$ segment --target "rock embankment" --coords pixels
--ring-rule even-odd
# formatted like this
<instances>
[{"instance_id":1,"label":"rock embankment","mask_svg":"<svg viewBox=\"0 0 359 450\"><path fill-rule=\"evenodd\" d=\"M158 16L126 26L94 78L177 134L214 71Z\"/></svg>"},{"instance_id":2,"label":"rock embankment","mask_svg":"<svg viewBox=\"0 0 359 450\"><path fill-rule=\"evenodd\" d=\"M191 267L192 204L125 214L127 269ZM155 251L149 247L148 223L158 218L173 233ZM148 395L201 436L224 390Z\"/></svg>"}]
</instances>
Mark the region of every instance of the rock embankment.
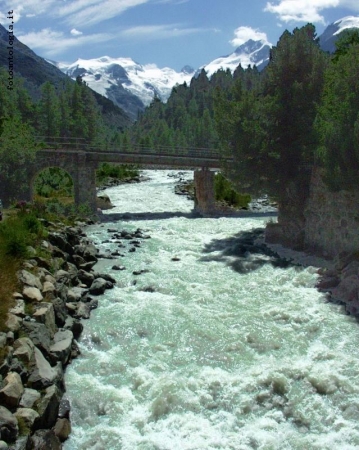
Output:
<instances>
[{"instance_id":1,"label":"rock embankment","mask_svg":"<svg viewBox=\"0 0 359 450\"><path fill-rule=\"evenodd\" d=\"M80 319L89 319L91 310L97 307L97 296L112 288L116 281L111 275L94 272L93 267L100 256L98 250L82 231L82 224L72 227L47 223L49 232L40 252L48 256L34 256L26 262L18 274L22 292L14 292L15 305L8 313L7 321L8 333L0 332L0 380L0 449L27 450L54 450L61 449L71 430L69 418L70 408L68 402L63 398L65 392L64 369L80 353L75 340L80 336L83 326Z\"/></svg>"},{"instance_id":2,"label":"rock embankment","mask_svg":"<svg viewBox=\"0 0 359 450\"><path fill-rule=\"evenodd\" d=\"M355 316L359 319L359 264L358 255L350 255L343 258L338 258L334 268L327 270L321 270L320 273L321 276L317 283L317 288L322 292L326 293L329 301L336 303L344 304L347 313Z\"/></svg>"}]
</instances>

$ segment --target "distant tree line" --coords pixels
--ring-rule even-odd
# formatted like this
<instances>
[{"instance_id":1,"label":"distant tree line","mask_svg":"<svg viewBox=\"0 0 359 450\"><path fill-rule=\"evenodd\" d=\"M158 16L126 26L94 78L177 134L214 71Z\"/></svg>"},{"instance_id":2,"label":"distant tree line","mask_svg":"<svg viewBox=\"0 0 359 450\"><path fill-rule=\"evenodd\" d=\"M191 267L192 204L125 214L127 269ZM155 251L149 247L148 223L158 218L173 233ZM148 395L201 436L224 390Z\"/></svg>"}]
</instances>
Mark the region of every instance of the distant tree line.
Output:
<instances>
[{"instance_id":1,"label":"distant tree line","mask_svg":"<svg viewBox=\"0 0 359 450\"><path fill-rule=\"evenodd\" d=\"M232 156L235 162L225 169L227 174L242 192L267 193L280 199L289 183L305 179L308 173L306 169L314 163L323 167L328 185L333 189L356 189L359 169L359 31L346 31L337 44L337 50L334 55L329 55L320 49L314 25L308 24L301 28L296 28L292 33L285 31L272 49L268 66L261 73L255 67L243 69L240 65L233 74L228 70L219 70L209 79L204 70L189 83L174 87L166 104L155 97L152 103L139 117L136 123L120 135L115 136L114 142L130 151L133 146L151 148L162 145L175 154L179 148L199 147L220 150L223 155Z\"/></svg>"}]
</instances>

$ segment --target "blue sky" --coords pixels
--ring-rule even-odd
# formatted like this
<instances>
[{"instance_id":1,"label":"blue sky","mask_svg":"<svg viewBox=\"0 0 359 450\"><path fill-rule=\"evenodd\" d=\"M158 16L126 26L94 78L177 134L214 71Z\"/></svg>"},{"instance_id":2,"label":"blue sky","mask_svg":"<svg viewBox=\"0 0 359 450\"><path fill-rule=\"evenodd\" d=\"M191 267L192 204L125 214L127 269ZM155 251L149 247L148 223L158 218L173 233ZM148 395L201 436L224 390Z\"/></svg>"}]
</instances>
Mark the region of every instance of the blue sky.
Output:
<instances>
[{"instance_id":1,"label":"blue sky","mask_svg":"<svg viewBox=\"0 0 359 450\"><path fill-rule=\"evenodd\" d=\"M332 22L349 15L359 16L359 0L152 0L0 0L0 23L7 28L11 20L7 18L7 11L14 10L14 32L17 37L42 57L70 64L79 58L88 59L107 55L113 57L130 57L140 64L156 63L160 68L166 66L179 70L187 64L196 69L218 57L230 54L236 47L250 38L262 38L275 45L285 29L292 30L309 22L315 24L318 35Z\"/></svg>"}]
</instances>

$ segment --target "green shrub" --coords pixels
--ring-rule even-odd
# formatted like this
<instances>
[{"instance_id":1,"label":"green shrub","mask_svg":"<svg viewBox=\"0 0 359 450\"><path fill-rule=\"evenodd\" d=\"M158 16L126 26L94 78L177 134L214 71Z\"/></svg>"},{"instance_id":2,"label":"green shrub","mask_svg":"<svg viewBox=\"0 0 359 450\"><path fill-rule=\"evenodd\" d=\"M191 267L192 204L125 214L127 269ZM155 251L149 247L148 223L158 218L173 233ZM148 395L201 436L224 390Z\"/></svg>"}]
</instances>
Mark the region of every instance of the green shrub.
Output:
<instances>
[{"instance_id":1,"label":"green shrub","mask_svg":"<svg viewBox=\"0 0 359 450\"><path fill-rule=\"evenodd\" d=\"M128 164L120 165L111 164L107 163L102 163L100 167L96 172L97 182L101 184L108 178L114 178L120 180L136 177L140 174L137 166Z\"/></svg>"},{"instance_id":2,"label":"green shrub","mask_svg":"<svg viewBox=\"0 0 359 450\"><path fill-rule=\"evenodd\" d=\"M215 197L217 201L225 201L228 205L233 206L239 208L247 208L249 203L251 200L251 196L248 194L242 194L237 192L234 188L231 182L226 179L221 173L215 174Z\"/></svg>"}]
</instances>

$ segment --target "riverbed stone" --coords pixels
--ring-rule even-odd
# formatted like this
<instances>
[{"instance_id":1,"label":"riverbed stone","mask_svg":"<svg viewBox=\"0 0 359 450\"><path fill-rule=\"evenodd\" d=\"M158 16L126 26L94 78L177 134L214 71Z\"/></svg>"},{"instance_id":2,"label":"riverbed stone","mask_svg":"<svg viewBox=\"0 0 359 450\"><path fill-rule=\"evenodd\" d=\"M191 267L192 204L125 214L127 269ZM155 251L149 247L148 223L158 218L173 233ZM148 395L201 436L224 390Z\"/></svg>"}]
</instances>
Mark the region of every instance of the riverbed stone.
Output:
<instances>
[{"instance_id":1,"label":"riverbed stone","mask_svg":"<svg viewBox=\"0 0 359 450\"><path fill-rule=\"evenodd\" d=\"M26 316L25 309L25 301L22 299L16 299L16 301L15 306L10 309L9 312L13 314L22 318L23 318Z\"/></svg>"},{"instance_id":2,"label":"riverbed stone","mask_svg":"<svg viewBox=\"0 0 359 450\"><path fill-rule=\"evenodd\" d=\"M82 302L78 302L77 307L77 309L75 313L75 317L79 319L89 319L91 310L90 305L89 303L85 303L81 301Z\"/></svg>"},{"instance_id":3,"label":"riverbed stone","mask_svg":"<svg viewBox=\"0 0 359 450\"><path fill-rule=\"evenodd\" d=\"M59 372L58 367L52 368L48 361L45 359L40 350L35 347L35 359L33 363L30 368L30 376L28 380L28 387L31 387L35 389L41 389L46 388L56 382L60 375Z\"/></svg>"},{"instance_id":4,"label":"riverbed stone","mask_svg":"<svg viewBox=\"0 0 359 450\"><path fill-rule=\"evenodd\" d=\"M64 324L68 315L66 306L65 301L58 297L55 298L51 300L52 305L53 303L55 318L55 322L58 327L62 327Z\"/></svg>"},{"instance_id":5,"label":"riverbed stone","mask_svg":"<svg viewBox=\"0 0 359 450\"><path fill-rule=\"evenodd\" d=\"M37 403L37 411L40 415L36 421L35 426L36 429L44 428L50 428L54 426L56 422L58 415L61 398L63 393L55 384L46 388L45 394Z\"/></svg>"},{"instance_id":6,"label":"riverbed stone","mask_svg":"<svg viewBox=\"0 0 359 450\"><path fill-rule=\"evenodd\" d=\"M8 409L3 406L0 406L0 429L1 439L6 442L10 443L15 441L18 435L19 430L18 429L18 422L16 418Z\"/></svg>"},{"instance_id":7,"label":"riverbed stone","mask_svg":"<svg viewBox=\"0 0 359 450\"><path fill-rule=\"evenodd\" d=\"M59 439L52 430L42 429L35 432L30 438L29 443L26 450L62 450L62 445Z\"/></svg>"},{"instance_id":8,"label":"riverbed stone","mask_svg":"<svg viewBox=\"0 0 359 450\"><path fill-rule=\"evenodd\" d=\"M20 282L24 285L38 288L40 291L42 288L42 284L38 277L26 270L20 270L18 273L18 278Z\"/></svg>"},{"instance_id":9,"label":"riverbed stone","mask_svg":"<svg viewBox=\"0 0 359 450\"><path fill-rule=\"evenodd\" d=\"M9 448L6 442L1 440L0 441L0 450L7 450Z\"/></svg>"},{"instance_id":10,"label":"riverbed stone","mask_svg":"<svg viewBox=\"0 0 359 450\"><path fill-rule=\"evenodd\" d=\"M100 295L104 293L106 289L113 287L113 284L107 280L103 278L98 278L94 280L89 289L90 294L95 295Z\"/></svg>"},{"instance_id":11,"label":"riverbed stone","mask_svg":"<svg viewBox=\"0 0 359 450\"><path fill-rule=\"evenodd\" d=\"M73 335L72 331L68 330L59 330L54 337L54 341L53 345L51 345L50 349L50 353L52 357L53 357L55 361L60 360L64 366L68 362L71 352L71 348L73 340Z\"/></svg>"},{"instance_id":12,"label":"riverbed stone","mask_svg":"<svg viewBox=\"0 0 359 450\"><path fill-rule=\"evenodd\" d=\"M21 328L23 332L25 332L31 340L35 346L39 348L45 355L49 355L50 346L50 342L51 338L50 333L45 324L36 322L24 321Z\"/></svg>"},{"instance_id":13,"label":"riverbed stone","mask_svg":"<svg viewBox=\"0 0 359 450\"><path fill-rule=\"evenodd\" d=\"M29 364L33 359L34 358L35 346L33 342L30 338L26 337L25 337L17 339L14 343L14 351L13 356L17 358L25 364Z\"/></svg>"},{"instance_id":14,"label":"riverbed stone","mask_svg":"<svg viewBox=\"0 0 359 450\"><path fill-rule=\"evenodd\" d=\"M5 324L8 329L13 332L17 332L20 328L23 320L22 319L22 318L18 316L11 313L8 313L7 315L7 319Z\"/></svg>"},{"instance_id":15,"label":"riverbed stone","mask_svg":"<svg viewBox=\"0 0 359 450\"><path fill-rule=\"evenodd\" d=\"M36 287L33 287L25 286L23 290L23 295L24 299L30 302L40 302L43 300L43 296L41 293L40 289Z\"/></svg>"},{"instance_id":16,"label":"riverbed stone","mask_svg":"<svg viewBox=\"0 0 359 450\"><path fill-rule=\"evenodd\" d=\"M14 414L14 416L26 426L29 430L30 431L33 427L34 423L39 416L39 415L34 409L28 408L18 408Z\"/></svg>"},{"instance_id":17,"label":"riverbed stone","mask_svg":"<svg viewBox=\"0 0 359 450\"><path fill-rule=\"evenodd\" d=\"M61 442L63 442L68 439L69 436L71 432L71 426L70 421L66 418L60 418L58 419L57 419L56 423L53 429L54 432Z\"/></svg>"},{"instance_id":18,"label":"riverbed stone","mask_svg":"<svg viewBox=\"0 0 359 450\"><path fill-rule=\"evenodd\" d=\"M80 269L78 272L78 276L79 280L87 286L91 286L91 285L95 278L93 273L85 271L86 270Z\"/></svg>"},{"instance_id":19,"label":"riverbed stone","mask_svg":"<svg viewBox=\"0 0 359 450\"><path fill-rule=\"evenodd\" d=\"M55 317L54 308L52 303L47 303L43 302L38 305L38 309L33 313L33 317L37 322L42 323L44 324L49 331L52 338L57 330L55 319Z\"/></svg>"},{"instance_id":20,"label":"riverbed stone","mask_svg":"<svg viewBox=\"0 0 359 450\"><path fill-rule=\"evenodd\" d=\"M34 404L40 399L41 395L39 391L33 389L27 388L25 388L22 396L19 403L19 406L23 408L33 408Z\"/></svg>"},{"instance_id":21,"label":"riverbed stone","mask_svg":"<svg viewBox=\"0 0 359 450\"><path fill-rule=\"evenodd\" d=\"M15 372L9 372L7 376L4 381L5 385L0 391L0 402L4 405L9 408L15 408L19 403L21 397L24 391L24 388L19 374Z\"/></svg>"}]
</instances>

